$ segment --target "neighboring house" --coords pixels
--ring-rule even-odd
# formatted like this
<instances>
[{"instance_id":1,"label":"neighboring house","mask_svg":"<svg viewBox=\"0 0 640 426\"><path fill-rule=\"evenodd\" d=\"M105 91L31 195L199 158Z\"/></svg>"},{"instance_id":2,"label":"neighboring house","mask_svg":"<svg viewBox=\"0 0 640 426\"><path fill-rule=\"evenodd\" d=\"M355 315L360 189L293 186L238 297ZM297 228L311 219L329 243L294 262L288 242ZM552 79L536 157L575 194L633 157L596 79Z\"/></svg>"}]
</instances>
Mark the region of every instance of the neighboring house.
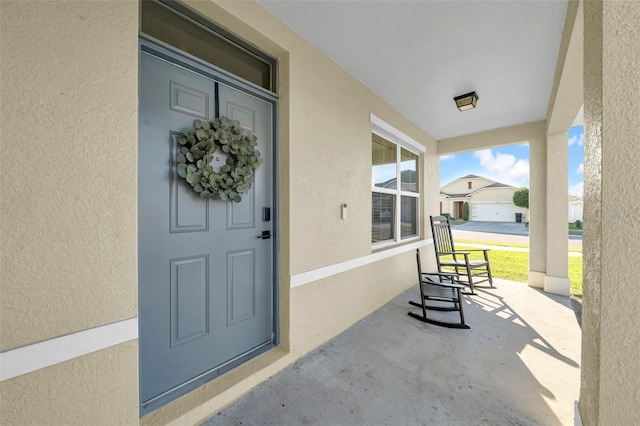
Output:
<instances>
[{"instance_id":1,"label":"neighboring house","mask_svg":"<svg viewBox=\"0 0 640 426\"><path fill-rule=\"evenodd\" d=\"M491 180L477 175L469 174L453 181L440 188L440 213L448 213L455 218L462 218L464 201L469 203L469 221L515 222L517 212L522 214L522 221L526 220L526 209L513 205L513 194L518 188Z\"/></svg>"},{"instance_id":2,"label":"neighboring house","mask_svg":"<svg viewBox=\"0 0 640 426\"><path fill-rule=\"evenodd\" d=\"M575 200L568 203L568 219L570 223L574 222L577 220L583 221L583 200Z\"/></svg>"}]
</instances>

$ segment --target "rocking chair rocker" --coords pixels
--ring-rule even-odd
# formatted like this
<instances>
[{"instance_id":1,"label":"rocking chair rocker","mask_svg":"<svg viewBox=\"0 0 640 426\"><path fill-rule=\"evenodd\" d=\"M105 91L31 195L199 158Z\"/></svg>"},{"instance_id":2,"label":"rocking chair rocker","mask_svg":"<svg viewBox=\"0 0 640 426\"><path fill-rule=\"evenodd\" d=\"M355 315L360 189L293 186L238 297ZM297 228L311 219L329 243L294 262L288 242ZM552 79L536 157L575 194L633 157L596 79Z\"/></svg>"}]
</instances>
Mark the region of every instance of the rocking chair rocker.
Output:
<instances>
[{"instance_id":1,"label":"rocking chair rocker","mask_svg":"<svg viewBox=\"0 0 640 426\"><path fill-rule=\"evenodd\" d=\"M409 304L422 308L422 316L413 312L409 312L408 315L423 322L445 327L451 328L470 329L464 320L463 306L461 298L461 290L464 286L453 282L457 274L445 273L438 273L430 274L422 273L420 255L419 249L417 249L416 254L420 294L420 303L410 301ZM459 312L459 322L452 322L442 321L427 317L427 310L440 311L455 311ZM451 282L442 282L446 280Z\"/></svg>"}]
</instances>

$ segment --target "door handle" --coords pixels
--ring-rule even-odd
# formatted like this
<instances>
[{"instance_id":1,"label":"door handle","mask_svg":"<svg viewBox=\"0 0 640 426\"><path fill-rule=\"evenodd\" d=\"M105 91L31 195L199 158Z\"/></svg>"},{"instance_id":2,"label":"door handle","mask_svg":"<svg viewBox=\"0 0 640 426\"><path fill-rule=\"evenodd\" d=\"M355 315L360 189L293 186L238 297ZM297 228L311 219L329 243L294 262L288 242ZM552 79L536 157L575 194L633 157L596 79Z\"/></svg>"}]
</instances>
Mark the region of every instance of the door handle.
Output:
<instances>
[{"instance_id":1,"label":"door handle","mask_svg":"<svg viewBox=\"0 0 640 426\"><path fill-rule=\"evenodd\" d=\"M269 239L271 238L271 234L270 231L263 231L261 235L256 238L261 239Z\"/></svg>"}]
</instances>

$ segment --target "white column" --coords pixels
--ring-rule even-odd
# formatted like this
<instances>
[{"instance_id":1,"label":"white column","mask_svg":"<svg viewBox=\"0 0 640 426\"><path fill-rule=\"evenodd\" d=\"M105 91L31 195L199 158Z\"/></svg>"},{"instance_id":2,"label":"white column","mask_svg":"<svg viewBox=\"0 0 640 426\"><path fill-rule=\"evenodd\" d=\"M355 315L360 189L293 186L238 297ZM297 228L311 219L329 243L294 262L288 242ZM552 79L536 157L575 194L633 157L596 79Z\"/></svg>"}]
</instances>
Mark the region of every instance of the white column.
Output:
<instances>
[{"instance_id":1,"label":"white column","mask_svg":"<svg viewBox=\"0 0 640 426\"><path fill-rule=\"evenodd\" d=\"M547 197L546 176L547 175L546 166L547 159L546 154L546 139L542 138L529 139L530 159L530 181L529 204L529 251L530 249L528 281L529 286L543 289L545 282L547 240L546 227L547 220L546 217L547 213L546 208Z\"/></svg>"},{"instance_id":2,"label":"white column","mask_svg":"<svg viewBox=\"0 0 640 426\"><path fill-rule=\"evenodd\" d=\"M570 292L570 282L568 276L568 135L566 131L547 135L546 142L546 231L546 270L544 286L544 290L551 293L568 296Z\"/></svg>"}]
</instances>

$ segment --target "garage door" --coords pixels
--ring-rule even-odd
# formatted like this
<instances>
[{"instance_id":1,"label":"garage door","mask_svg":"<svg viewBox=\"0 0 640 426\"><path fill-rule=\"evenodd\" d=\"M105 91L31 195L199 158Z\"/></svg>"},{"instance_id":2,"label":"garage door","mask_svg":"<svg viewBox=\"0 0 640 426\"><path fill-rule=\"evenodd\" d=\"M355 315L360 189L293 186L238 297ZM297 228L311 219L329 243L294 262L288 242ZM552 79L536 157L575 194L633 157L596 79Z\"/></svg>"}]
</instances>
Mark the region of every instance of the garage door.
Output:
<instances>
[{"instance_id":1,"label":"garage door","mask_svg":"<svg viewBox=\"0 0 640 426\"><path fill-rule=\"evenodd\" d=\"M512 204L482 203L473 203L471 206L471 220L474 221L508 222L515 222L515 213L524 213L523 210Z\"/></svg>"}]
</instances>

